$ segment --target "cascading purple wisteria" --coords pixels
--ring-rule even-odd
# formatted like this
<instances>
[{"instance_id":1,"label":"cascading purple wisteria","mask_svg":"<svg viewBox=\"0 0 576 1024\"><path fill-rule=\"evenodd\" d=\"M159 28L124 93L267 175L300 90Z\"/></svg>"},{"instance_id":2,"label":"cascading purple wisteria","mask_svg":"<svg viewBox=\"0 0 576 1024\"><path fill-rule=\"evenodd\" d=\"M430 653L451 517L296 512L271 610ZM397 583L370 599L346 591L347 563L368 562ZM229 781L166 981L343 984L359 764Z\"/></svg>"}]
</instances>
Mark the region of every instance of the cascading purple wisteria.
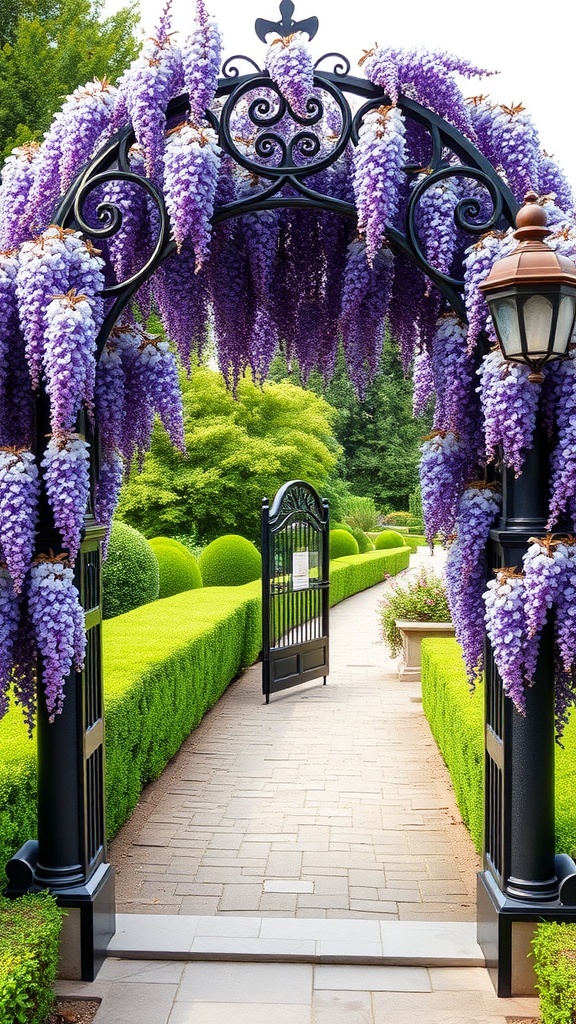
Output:
<instances>
[{"instance_id":1,"label":"cascading purple wisteria","mask_svg":"<svg viewBox=\"0 0 576 1024\"><path fill-rule=\"evenodd\" d=\"M358 144L355 150L353 168L353 184L358 214L358 229L365 238L368 261L372 263L383 242L386 226L394 220L398 206L399 186L404 177L402 168L406 161L404 118L399 109L391 106L381 106L366 113L360 128Z\"/></svg>"},{"instance_id":2,"label":"cascading purple wisteria","mask_svg":"<svg viewBox=\"0 0 576 1024\"><path fill-rule=\"evenodd\" d=\"M393 290L388 311L388 320L391 333L399 348L402 366L405 374L407 374L416 349L426 347L425 342L420 333L420 311L424 300L426 288L424 276L420 268L405 256L398 254L395 258L395 269Z\"/></svg>"},{"instance_id":3,"label":"cascading purple wisteria","mask_svg":"<svg viewBox=\"0 0 576 1024\"><path fill-rule=\"evenodd\" d=\"M482 598L485 587L485 548L490 529L499 510L501 498L493 486L476 481L467 485L459 498L456 519L456 536L448 549L445 571L446 590L456 637L461 645L470 687L474 687L482 671L484 650L484 628L483 621L484 607Z\"/></svg>"},{"instance_id":4,"label":"cascading purple wisteria","mask_svg":"<svg viewBox=\"0 0 576 1024\"><path fill-rule=\"evenodd\" d=\"M465 298L468 323L468 347L472 352L481 333L489 328L490 316L487 304L479 286L487 277L494 263L511 252L516 243L511 232L490 231L477 242L468 248L464 262L465 272Z\"/></svg>"},{"instance_id":5,"label":"cascading purple wisteria","mask_svg":"<svg viewBox=\"0 0 576 1024\"><path fill-rule=\"evenodd\" d=\"M433 425L436 430L451 431L458 435L467 452L467 473L472 476L483 456L482 426L477 388L475 361L467 349L465 325L452 313L446 313L439 319L431 347L431 363L436 394L436 401Z\"/></svg>"},{"instance_id":6,"label":"cascading purple wisteria","mask_svg":"<svg viewBox=\"0 0 576 1024\"><path fill-rule=\"evenodd\" d=\"M0 448L0 561L5 562L11 577L15 592L20 594L26 573L33 559L40 489L38 470L33 452L15 448Z\"/></svg>"},{"instance_id":7,"label":"cascading purple wisteria","mask_svg":"<svg viewBox=\"0 0 576 1024\"><path fill-rule=\"evenodd\" d=\"M102 544L102 559L106 560L113 516L118 500L125 473L125 465L119 450L115 448L107 450L100 464L100 469L95 489L94 506L95 520L105 526L106 531Z\"/></svg>"},{"instance_id":8,"label":"cascading purple wisteria","mask_svg":"<svg viewBox=\"0 0 576 1024\"><path fill-rule=\"evenodd\" d=\"M74 582L73 571L65 560L46 558L37 560L30 570L28 593L28 608L38 647L43 663L42 683L49 721L53 722L55 715L61 713L64 699L64 681L74 666L79 672L83 666L86 642L83 611L80 604L79 594Z\"/></svg>"},{"instance_id":9,"label":"cascading purple wisteria","mask_svg":"<svg viewBox=\"0 0 576 1024\"><path fill-rule=\"evenodd\" d=\"M207 274L207 269L195 274L196 259L192 244L184 242L180 252L173 255L159 267L151 280L155 302L167 335L175 344L183 366L190 371L192 352L201 357L207 337L208 309L209 298Z\"/></svg>"},{"instance_id":10,"label":"cascading purple wisteria","mask_svg":"<svg viewBox=\"0 0 576 1024\"><path fill-rule=\"evenodd\" d=\"M34 181L35 170L34 165L40 150L39 143L32 142L14 149L3 165L0 192L0 250L14 249L29 237L29 226L25 217L29 193Z\"/></svg>"},{"instance_id":11,"label":"cascading purple wisteria","mask_svg":"<svg viewBox=\"0 0 576 1024\"><path fill-rule=\"evenodd\" d=\"M424 413L435 392L434 383L430 354L425 348L417 353L414 359L413 376L413 400L412 407L414 416L419 417Z\"/></svg>"},{"instance_id":12,"label":"cascading purple wisteria","mask_svg":"<svg viewBox=\"0 0 576 1024\"><path fill-rule=\"evenodd\" d=\"M458 237L458 232L454 216L456 206L461 197L459 193L457 181L451 177L434 182L426 189L416 205L416 224L419 241L428 262L433 268L443 274L449 274L451 269ZM425 176L419 176L414 183L414 188L420 183Z\"/></svg>"},{"instance_id":13,"label":"cascading purple wisteria","mask_svg":"<svg viewBox=\"0 0 576 1024\"><path fill-rule=\"evenodd\" d=\"M565 573L570 555L569 549L561 538L556 539L551 535L541 538L532 538L532 543L523 557L523 566L526 596L525 613L529 639L538 641L539 635L546 621L547 615L557 601L559 593L565 582Z\"/></svg>"},{"instance_id":14,"label":"cascading purple wisteria","mask_svg":"<svg viewBox=\"0 0 576 1024\"><path fill-rule=\"evenodd\" d=\"M557 441L551 453L551 475L548 529L552 529L562 515L570 508L576 493L576 358L572 358L556 362L548 368L548 373L554 383L553 420L557 433Z\"/></svg>"},{"instance_id":15,"label":"cascading purple wisteria","mask_svg":"<svg viewBox=\"0 0 576 1024\"><path fill-rule=\"evenodd\" d=\"M295 114L304 118L307 113L307 104L314 91L314 68L312 58L303 33L297 32L286 37L274 39L269 46L266 55L265 64L270 77Z\"/></svg>"},{"instance_id":16,"label":"cascading purple wisteria","mask_svg":"<svg viewBox=\"0 0 576 1024\"><path fill-rule=\"evenodd\" d=\"M0 401L3 396L8 370L8 363L10 356L10 350L19 331L18 310L16 295L16 280L18 268L18 263L16 249L7 251L0 251Z\"/></svg>"},{"instance_id":17,"label":"cascading purple wisteria","mask_svg":"<svg viewBox=\"0 0 576 1024\"><path fill-rule=\"evenodd\" d=\"M178 95L183 85L182 54L172 38L170 10L172 0L168 0L153 37L147 40L140 54L121 78L118 85L116 120L125 113L131 120L138 141L143 147L146 175L154 180L160 173L161 158L164 146L164 133L166 122L166 109L171 98Z\"/></svg>"},{"instance_id":18,"label":"cascading purple wisteria","mask_svg":"<svg viewBox=\"0 0 576 1024\"><path fill-rule=\"evenodd\" d=\"M96 79L78 88L66 99L62 108L55 116L51 127L46 134L32 165L34 178L22 218L28 229L36 233L45 229L50 222L55 204L59 197L64 194L78 171L90 157L110 125L117 92L106 79Z\"/></svg>"},{"instance_id":19,"label":"cascading purple wisteria","mask_svg":"<svg viewBox=\"0 0 576 1024\"><path fill-rule=\"evenodd\" d=\"M62 433L50 438L41 464L47 497L53 513L55 524L61 535L64 546L68 553L68 559L73 566L79 551L84 520L90 492L90 468L88 445L84 438L75 433Z\"/></svg>"},{"instance_id":20,"label":"cascading purple wisteria","mask_svg":"<svg viewBox=\"0 0 576 1024\"><path fill-rule=\"evenodd\" d=\"M464 59L444 51L429 51L425 49L401 49L390 47L379 47L366 51L360 62L369 81L383 88L395 106L401 93L410 96L448 120L467 136L473 135L469 108L455 79L456 74L467 78L482 77L495 73L476 66Z\"/></svg>"},{"instance_id":21,"label":"cascading purple wisteria","mask_svg":"<svg viewBox=\"0 0 576 1024\"><path fill-rule=\"evenodd\" d=\"M112 334L108 339L100 356L96 369L94 399L95 419L99 426L101 446L105 455L121 445L125 411L124 404L125 377L121 357L116 338Z\"/></svg>"},{"instance_id":22,"label":"cascading purple wisteria","mask_svg":"<svg viewBox=\"0 0 576 1024\"><path fill-rule=\"evenodd\" d=\"M540 155L538 166L538 191L540 195L552 195L557 206L566 213L574 214L574 195L565 173L551 155L543 151Z\"/></svg>"},{"instance_id":23,"label":"cascading purple wisteria","mask_svg":"<svg viewBox=\"0 0 576 1024\"><path fill-rule=\"evenodd\" d=\"M11 680L13 660L13 648L20 618L20 606L19 599L14 591L13 581L7 570L0 565L0 719L7 713L9 705L9 691Z\"/></svg>"},{"instance_id":24,"label":"cascading purple wisteria","mask_svg":"<svg viewBox=\"0 0 576 1024\"><path fill-rule=\"evenodd\" d=\"M526 688L533 683L536 664L535 645L529 641L525 612L526 593L524 576L511 569L501 569L496 572L496 578L489 581L484 595L485 607L485 623L495 662L502 681L504 692L509 696L520 713L526 713Z\"/></svg>"},{"instance_id":25,"label":"cascading purple wisteria","mask_svg":"<svg viewBox=\"0 0 576 1024\"><path fill-rule=\"evenodd\" d=\"M179 251L187 238L192 242L196 256L196 272L200 270L207 257L211 232L211 215L213 210L218 178L220 152L215 131L209 127L199 129L189 121L169 131L164 154L164 184L166 204L170 217L173 236Z\"/></svg>"},{"instance_id":26,"label":"cascading purple wisteria","mask_svg":"<svg viewBox=\"0 0 576 1024\"><path fill-rule=\"evenodd\" d=\"M46 327L44 341L43 368L46 380L46 390L50 398L51 431L55 434L73 430L79 410L83 406L92 418L96 366L95 357L98 326L94 320L90 304L85 295L79 295L72 289L64 295L55 296L49 304L45 313Z\"/></svg>"},{"instance_id":27,"label":"cascading purple wisteria","mask_svg":"<svg viewBox=\"0 0 576 1024\"><path fill-rule=\"evenodd\" d=\"M488 131L494 163L501 168L510 187L518 201L522 201L527 192L538 187L540 155L540 144L537 130L531 118L522 104L498 105L491 108L492 121Z\"/></svg>"},{"instance_id":28,"label":"cascading purple wisteria","mask_svg":"<svg viewBox=\"0 0 576 1024\"><path fill-rule=\"evenodd\" d=\"M498 349L494 349L484 357L478 373L480 377L479 391L484 422L485 454L488 462L498 458L501 451L504 464L514 470L516 476L520 475L527 450L531 445L536 423L540 386L528 383L529 367L522 364L506 362Z\"/></svg>"},{"instance_id":29,"label":"cascading purple wisteria","mask_svg":"<svg viewBox=\"0 0 576 1024\"><path fill-rule=\"evenodd\" d=\"M344 276L340 322L344 353L350 375L360 399L364 398L367 388L377 372L382 350L385 319L392 291L394 272L394 259L389 249L383 248L376 255L370 265L366 246L363 241L353 241L349 246Z\"/></svg>"},{"instance_id":30,"label":"cascading purple wisteria","mask_svg":"<svg viewBox=\"0 0 576 1024\"><path fill-rule=\"evenodd\" d=\"M182 51L183 83L184 92L188 92L192 122L199 124L204 116L205 112L211 105L215 97L222 58L222 35L216 22L208 16L204 0L196 0L196 27L184 46Z\"/></svg>"},{"instance_id":31,"label":"cascading purple wisteria","mask_svg":"<svg viewBox=\"0 0 576 1024\"><path fill-rule=\"evenodd\" d=\"M421 446L420 478L425 534L428 543L432 545L435 535L441 535L445 540L453 534L456 521L457 502L465 481L467 453L457 436L451 431L435 431L430 435L425 437Z\"/></svg>"}]
</instances>

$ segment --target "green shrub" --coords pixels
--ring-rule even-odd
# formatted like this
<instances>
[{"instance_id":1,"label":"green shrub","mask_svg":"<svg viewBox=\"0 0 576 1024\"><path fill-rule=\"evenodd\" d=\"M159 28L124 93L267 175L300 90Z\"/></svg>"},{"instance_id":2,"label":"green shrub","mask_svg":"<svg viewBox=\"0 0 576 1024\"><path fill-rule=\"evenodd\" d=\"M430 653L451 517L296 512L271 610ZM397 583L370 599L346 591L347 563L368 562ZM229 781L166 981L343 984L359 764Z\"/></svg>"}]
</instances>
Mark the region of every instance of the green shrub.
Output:
<instances>
[{"instance_id":1,"label":"green shrub","mask_svg":"<svg viewBox=\"0 0 576 1024\"><path fill-rule=\"evenodd\" d=\"M380 550L405 546L403 536L397 532L392 530L383 530L376 538L374 542L376 550Z\"/></svg>"},{"instance_id":2,"label":"green shrub","mask_svg":"<svg viewBox=\"0 0 576 1024\"><path fill-rule=\"evenodd\" d=\"M113 522L107 558L103 566L102 575L103 597L103 618L110 618L122 614L142 605L156 600L159 593L159 574L158 561L149 543L141 533L132 527L122 522Z\"/></svg>"},{"instance_id":3,"label":"green shrub","mask_svg":"<svg viewBox=\"0 0 576 1024\"><path fill-rule=\"evenodd\" d=\"M253 543L241 536L233 534L229 534L218 538L210 543L203 551L200 556L198 562L204 586L239 586L261 578L262 568L260 554Z\"/></svg>"},{"instance_id":4,"label":"green shrub","mask_svg":"<svg viewBox=\"0 0 576 1024\"><path fill-rule=\"evenodd\" d=\"M330 559L336 559L348 555L359 554L359 546L352 533L347 532L346 530L337 529L329 531L329 541Z\"/></svg>"},{"instance_id":5,"label":"green shrub","mask_svg":"<svg viewBox=\"0 0 576 1024\"><path fill-rule=\"evenodd\" d=\"M202 579L197 561L187 547L178 541L167 537L158 537L150 539L149 543L158 561L159 571L159 597L163 598L202 586Z\"/></svg>"},{"instance_id":6,"label":"green shrub","mask_svg":"<svg viewBox=\"0 0 576 1024\"><path fill-rule=\"evenodd\" d=\"M538 924L533 942L534 966L540 997L540 1015L542 1024L573 1024L576 1016L576 923L565 923L548 922Z\"/></svg>"},{"instance_id":7,"label":"green shrub","mask_svg":"<svg viewBox=\"0 0 576 1024\"><path fill-rule=\"evenodd\" d=\"M0 1024L43 1024L50 1009L54 998L53 990L58 964L59 940L63 911L57 906L54 898L46 892L24 895L14 902L0 896Z\"/></svg>"},{"instance_id":8,"label":"green shrub","mask_svg":"<svg viewBox=\"0 0 576 1024\"><path fill-rule=\"evenodd\" d=\"M378 528L378 511L375 503L373 499L369 497L361 497L353 496L347 501L346 508L345 521L354 528L360 529L365 532Z\"/></svg>"},{"instance_id":9,"label":"green shrub","mask_svg":"<svg viewBox=\"0 0 576 1024\"><path fill-rule=\"evenodd\" d=\"M358 545L359 554L363 554L370 550L374 550L374 545L372 542L364 532L364 531L358 528L353 528L352 534Z\"/></svg>"},{"instance_id":10,"label":"green shrub","mask_svg":"<svg viewBox=\"0 0 576 1024\"><path fill-rule=\"evenodd\" d=\"M330 530L343 530L353 535L353 527L347 523L343 522L335 522L330 524Z\"/></svg>"},{"instance_id":11,"label":"green shrub","mask_svg":"<svg viewBox=\"0 0 576 1024\"><path fill-rule=\"evenodd\" d=\"M451 622L451 617L443 582L440 577L433 572L422 568L416 577L412 578L404 585L396 585L379 604L382 634L382 638L393 657L400 655L402 648L402 636L394 621L398 619L419 622Z\"/></svg>"}]
</instances>

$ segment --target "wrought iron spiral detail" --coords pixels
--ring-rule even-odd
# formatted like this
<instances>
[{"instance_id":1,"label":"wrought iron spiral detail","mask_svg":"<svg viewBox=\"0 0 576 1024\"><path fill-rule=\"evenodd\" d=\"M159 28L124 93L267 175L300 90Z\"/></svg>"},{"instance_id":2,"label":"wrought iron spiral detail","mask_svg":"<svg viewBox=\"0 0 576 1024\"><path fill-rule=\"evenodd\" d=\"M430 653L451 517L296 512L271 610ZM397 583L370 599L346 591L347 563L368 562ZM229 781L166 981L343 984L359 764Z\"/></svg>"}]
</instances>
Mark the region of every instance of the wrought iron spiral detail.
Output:
<instances>
[{"instance_id":1,"label":"wrought iron spiral detail","mask_svg":"<svg viewBox=\"0 0 576 1024\"><path fill-rule=\"evenodd\" d=\"M350 72L351 68L351 64L348 58L343 54L336 52L328 52L317 60L314 66L315 71L316 70L320 69L322 64L334 60L338 61L332 65L332 73L339 77L347 76Z\"/></svg>"},{"instance_id":2,"label":"wrought iron spiral detail","mask_svg":"<svg viewBox=\"0 0 576 1024\"><path fill-rule=\"evenodd\" d=\"M272 159L277 156L278 150L280 151L280 163L284 165L288 156L288 148L284 139L276 133L272 132L265 132L257 137L254 143L254 150L257 155L263 159L268 160Z\"/></svg>"},{"instance_id":3,"label":"wrought iron spiral detail","mask_svg":"<svg viewBox=\"0 0 576 1024\"><path fill-rule=\"evenodd\" d=\"M260 96L251 103L248 109L248 115L252 123L259 128L269 128L279 123L286 113L288 106L285 100L276 89L276 97L274 102L270 99L264 96Z\"/></svg>"},{"instance_id":4,"label":"wrought iron spiral detail","mask_svg":"<svg viewBox=\"0 0 576 1024\"><path fill-rule=\"evenodd\" d=\"M131 171L113 169L107 172L100 173L89 179L79 188L74 201L73 213L77 228L90 238L105 239L117 234L122 225L123 217L120 207L111 201L104 201L96 207L96 215L102 223L101 228L87 222L83 212L88 196L98 188L109 183L124 181L145 189L157 207L159 215L158 235L153 251L146 262L139 271L127 280L106 287L101 293L104 298L113 296L123 291L129 286L137 287L139 283L145 279L150 269L155 266L168 241L169 223L162 195L152 182Z\"/></svg>"},{"instance_id":5,"label":"wrought iron spiral detail","mask_svg":"<svg viewBox=\"0 0 576 1024\"><path fill-rule=\"evenodd\" d=\"M458 177L475 180L485 189L490 198L492 211L488 217L484 217L479 222L478 218L482 213L482 207L478 198L473 196L464 197L455 204L453 216L456 224L462 231L475 236L483 235L494 228L503 218L503 206L502 195L495 182L483 170L465 165L458 164L442 167L427 176L416 185L408 203L406 218L406 236L418 257L422 267L436 278L461 287L463 283L439 271L430 264L420 244L416 223L416 213L418 205L429 189L443 180Z\"/></svg>"},{"instance_id":6,"label":"wrought iron spiral detail","mask_svg":"<svg viewBox=\"0 0 576 1024\"><path fill-rule=\"evenodd\" d=\"M240 78L240 69L232 62L237 61L241 61L247 63L256 73L262 73L262 70L254 60L244 55L239 54L229 57L223 64L221 72L223 78L228 79Z\"/></svg>"}]
</instances>

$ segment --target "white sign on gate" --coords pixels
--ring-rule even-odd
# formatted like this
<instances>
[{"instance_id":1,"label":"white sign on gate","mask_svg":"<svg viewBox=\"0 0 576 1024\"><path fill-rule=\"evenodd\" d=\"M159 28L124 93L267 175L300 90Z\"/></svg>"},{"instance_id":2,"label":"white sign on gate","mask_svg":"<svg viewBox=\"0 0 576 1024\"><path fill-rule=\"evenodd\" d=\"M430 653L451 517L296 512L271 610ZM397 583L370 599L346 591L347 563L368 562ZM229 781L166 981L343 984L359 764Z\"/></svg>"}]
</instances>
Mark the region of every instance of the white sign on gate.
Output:
<instances>
[{"instance_id":1,"label":"white sign on gate","mask_svg":"<svg viewBox=\"0 0 576 1024\"><path fill-rule=\"evenodd\" d=\"M309 551L293 552L292 561L292 586L293 590L307 589L309 585Z\"/></svg>"}]
</instances>

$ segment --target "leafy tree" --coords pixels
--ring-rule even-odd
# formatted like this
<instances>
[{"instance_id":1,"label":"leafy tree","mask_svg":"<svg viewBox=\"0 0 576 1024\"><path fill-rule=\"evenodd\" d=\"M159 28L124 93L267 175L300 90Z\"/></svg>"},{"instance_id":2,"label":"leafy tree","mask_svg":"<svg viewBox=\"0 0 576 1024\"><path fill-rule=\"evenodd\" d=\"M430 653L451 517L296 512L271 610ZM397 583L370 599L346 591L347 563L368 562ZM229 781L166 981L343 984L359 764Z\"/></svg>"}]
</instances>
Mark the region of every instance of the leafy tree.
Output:
<instances>
[{"instance_id":1,"label":"leafy tree","mask_svg":"<svg viewBox=\"0 0 576 1024\"><path fill-rule=\"evenodd\" d=\"M318 374L312 374L307 386L323 396L338 411L333 431L343 450L337 471L354 494L373 498L379 510L389 506L398 509L408 509L409 497L418 485L419 446L422 436L430 430L429 417L414 419L412 411L412 383L404 377L396 347L388 335L385 341L380 369L363 402L358 400L348 374L342 352L338 356L335 374L327 385ZM276 359L270 375L275 379L286 378L298 382L298 367L288 370L284 360Z\"/></svg>"},{"instance_id":2,"label":"leafy tree","mask_svg":"<svg viewBox=\"0 0 576 1024\"><path fill-rule=\"evenodd\" d=\"M303 478L320 490L336 460L338 448L333 438L332 427L334 412L322 398L284 381L278 384L266 383L260 388L247 378L240 380L236 399L228 391L220 374L205 367L199 367L182 382L188 455L184 456L174 450L161 426L155 429L151 451L145 460L143 472L133 476L123 489L117 515L150 537L158 535L177 536L196 533L200 541L207 542L225 533L239 533L259 543L261 503L264 495L272 500L279 487L290 479Z\"/></svg>"},{"instance_id":3,"label":"leafy tree","mask_svg":"<svg viewBox=\"0 0 576 1024\"><path fill-rule=\"evenodd\" d=\"M116 79L136 54L139 46L135 34L139 19L137 6L130 4L113 15L101 20L104 0L0 0L0 155L7 156L13 147L41 136L50 124L54 113L61 106L63 99L79 85L95 77Z\"/></svg>"}]
</instances>

